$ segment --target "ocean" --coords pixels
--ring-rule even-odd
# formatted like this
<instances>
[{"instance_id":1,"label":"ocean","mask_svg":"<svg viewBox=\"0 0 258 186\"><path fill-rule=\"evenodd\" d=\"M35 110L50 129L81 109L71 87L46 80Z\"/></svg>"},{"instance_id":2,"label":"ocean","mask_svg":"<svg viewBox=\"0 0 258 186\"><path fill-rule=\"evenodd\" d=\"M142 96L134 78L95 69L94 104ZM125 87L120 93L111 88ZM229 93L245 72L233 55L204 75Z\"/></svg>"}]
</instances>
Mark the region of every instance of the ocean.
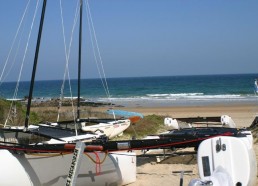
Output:
<instances>
[{"instance_id":1,"label":"ocean","mask_svg":"<svg viewBox=\"0 0 258 186\"><path fill-rule=\"evenodd\" d=\"M81 97L82 97L90 101L101 102L111 102L115 104L127 106L175 106L220 104L221 103L225 104L249 103L258 105L258 96L255 95L254 90L254 80L258 78L258 74L236 74L232 75L206 75L184 76L145 77L115 78L107 78L108 89L110 96L107 96L103 87L100 79L85 79L81 80ZM62 80L53 80L49 81L36 81L35 83L33 97L42 100L46 100L52 98L59 98L61 90ZM16 84L15 82L7 82L0 85L0 97L7 99L21 99L28 95L29 89L29 82L20 82L18 90L17 96L13 97ZM77 80L71 80L72 95L70 94L68 81L65 82L64 97L77 97Z\"/></svg>"}]
</instances>

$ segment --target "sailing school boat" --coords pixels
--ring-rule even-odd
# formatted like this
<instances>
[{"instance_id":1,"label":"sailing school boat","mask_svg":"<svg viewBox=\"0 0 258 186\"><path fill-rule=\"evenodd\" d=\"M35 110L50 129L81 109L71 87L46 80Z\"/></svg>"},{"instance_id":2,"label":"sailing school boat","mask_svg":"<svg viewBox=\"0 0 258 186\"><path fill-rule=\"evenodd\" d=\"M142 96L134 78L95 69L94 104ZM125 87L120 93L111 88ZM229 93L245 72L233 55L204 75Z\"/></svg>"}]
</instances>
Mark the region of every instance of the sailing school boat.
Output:
<instances>
[{"instance_id":1,"label":"sailing school boat","mask_svg":"<svg viewBox=\"0 0 258 186\"><path fill-rule=\"evenodd\" d=\"M81 90L81 66L82 52L81 54L82 46L82 2L80 7L79 40L79 50L78 65L78 69L77 88L78 86L77 95L77 114L76 121L59 121L59 114L57 122L51 122L40 124L39 125L39 126L44 127L59 127L67 129L68 128L75 128L82 134L89 133L93 133L97 135L105 135L110 139L123 134L123 131L127 129L130 125L131 123L131 119L117 119L114 112L112 113L113 117L113 119L109 118L81 118L80 110ZM109 94L107 83L105 78L104 83L102 82L104 88L107 94ZM93 27L93 23L89 24ZM62 99L60 95L60 97L60 102ZM88 7L88 3L86 0L87 4L87 8ZM89 9L87 13L90 13ZM93 21L90 18L89 21ZM61 106L61 101L59 105ZM93 30L95 30L94 27ZM96 37L95 34L94 37ZM102 69L103 71L103 66Z\"/></svg>"},{"instance_id":2,"label":"sailing school boat","mask_svg":"<svg viewBox=\"0 0 258 186\"><path fill-rule=\"evenodd\" d=\"M30 109L38 57L46 7L48 0L43 0L42 10L40 22L37 42L30 88L24 128L10 127L0 128L0 181L1 185L15 185L25 186L32 185L37 186L42 185L46 186L55 185L59 186L67 185L71 167L73 168L74 158L77 154L73 153L74 148L70 148L70 144L76 141L84 140L86 135L88 140L96 139L101 136L94 134L78 134L76 130L72 130L43 126L33 126L29 124ZM97 149L91 149L90 153L86 148L82 148L83 155L80 159L79 167L77 174L76 185L124 185L136 181L136 162L135 153L131 152L117 152L111 153L105 152L101 152ZM80 10L82 7L82 0L80 0Z\"/></svg>"}]
</instances>

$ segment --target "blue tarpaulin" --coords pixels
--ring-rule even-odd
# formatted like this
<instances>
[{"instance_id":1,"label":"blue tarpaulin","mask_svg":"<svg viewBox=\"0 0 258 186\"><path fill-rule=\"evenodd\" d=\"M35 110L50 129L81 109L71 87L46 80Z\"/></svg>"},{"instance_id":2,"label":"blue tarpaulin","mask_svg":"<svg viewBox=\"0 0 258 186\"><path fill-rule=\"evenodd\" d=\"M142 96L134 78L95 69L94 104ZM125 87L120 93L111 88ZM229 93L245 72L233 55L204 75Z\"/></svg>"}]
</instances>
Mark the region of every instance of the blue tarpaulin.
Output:
<instances>
[{"instance_id":1,"label":"blue tarpaulin","mask_svg":"<svg viewBox=\"0 0 258 186\"><path fill-rule=\"evenodd\" d=\"M108 115L109 114L113 114L121 116L128 118L134 116L138 116L142 118L144 117L143 114L135 112L126 111L122 110L114 110L110 109L112 110L107 110Z\"/></svg>"}]
</instances>

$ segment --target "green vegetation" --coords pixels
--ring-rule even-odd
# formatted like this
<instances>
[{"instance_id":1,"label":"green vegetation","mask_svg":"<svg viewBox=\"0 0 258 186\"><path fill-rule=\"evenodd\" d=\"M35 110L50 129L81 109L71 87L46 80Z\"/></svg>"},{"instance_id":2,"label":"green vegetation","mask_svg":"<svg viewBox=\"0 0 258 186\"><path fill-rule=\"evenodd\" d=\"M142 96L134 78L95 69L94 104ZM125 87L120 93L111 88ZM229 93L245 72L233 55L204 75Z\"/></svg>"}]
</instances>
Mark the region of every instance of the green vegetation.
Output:
<instances>
[{"instance_id":1,"label":"green vegetation","mask_svg":"<svg viewBox=\"0 0 258 186\"><path fill-rule=\"evenodd\" d=\"M144 137L151 134L157 134L161 132L166 131L166 128L163 123L164 123L164 116L154 115L149 115L147 116L146 116L135 124L131 125L128 129L124 131L124 135L121 137L118 138L123 139L128 139L133 137L140 138ZM117 138L116 139L117 141Z\"/></svg>"},{"instance_id":2,"label":"green vegetation","mask_svg":"<svg viewBox=\"0 0 258 186\"><path fill-rule=\"evenodd\" d=\"M11 104L9 102L2 99L0 99L0 123L4 123L5 117L7 115L9 106Z\"/></svg>"},{"instance_id":3,"label":"green vegetation","mask_svg":"<svg viewBox=\"0 0 258 186\"><path fill-rule=\"evenodd\" d=\"M9 117L7 125L14 125L16 126L23 125L25 120L26 109L24 105L23 106L20 102L16 102L8 101L4 99L0 99L0 124L4 124L9 114ZM40 121L40 117L35 112L31 112L30 115L30 123L37 123Z\"/></svg>"},{"instance_id":4,"label":"green vegetation","mask_svg":"<svg viewBox=\"0 0 258 186\"><path fill-rule=\"evenodd\" d=\"M128 129L124 131L124 135L120 137L115 138L115 140L125 139L129 139L133 137L140 138L144 137L147 135L152 134L156 134L161 132L166 131L166 127L163 125L165 116L151 115L147 115L149 116L146 116L135 124L131 125ZM37 118L32 118L32 116L31 115L31 119L35 120L37 119L41 121L56 121L57 115L57 111L51 110L39 109L37 112ZM95 112L93 111L89 108L84 108L81 117L96 117L100 118L107 117L107 115L103 113L99 112ZM66 112L60 114L60 119L61 121L66 120L73 120L72 112Z\"/></svg>"},{"instance_id":5,"label":"green vegetation","mask_svg":"<svg viewBox=\"0 0 258 186\"><path fill-rule=\"evenodd\" d=\"M9 119L8 124L10 124L19 123L22 119L23 111L21 103L17 102L13 102L2 99L0 99L0 122L1 124L5 123L6 119L8 116L9 114ZM12 103L12 108L11 106Z\"/></svg>"},{"instance_id":6,"label":"green vegetation","mask_svg":"<svg viewBox=\"0 0 258 186\"><path fill-rule=\"evenodd\" d=\"M154 135L166 131L168 128L164 124L164 120L165 116L153 115L146 116L135 124L132 124L128 129L124 131L124 135L120 137L116 137L115 140L130 139L134 137L138 139L152 134ZM9 119L7 125L24 125L25 116L26 112L26 105L22 104L19 102L13 102L2 99L0 99L0 124L4 124L9 113ZM29 123L36 124L43 121L56 121L57 117L57 110L50 109L45 107L45 109L36 109L36 112L31 111L30 115L30 119ZM100 117L98 118L107 117L103 113L94 111L87 107L85 107L82 113L82 117ZM72 112L66 111L60 114L60 120L72 120L73 118ZM252 131L254 138L254 143L258 143L258 125L252 129ZM12 108L11 106L12 103Z\"/></svg>"},{"instance_id":7,"label":"green vegetation","mask_svg":"<svg viewBox=\"0 0 258 186\"><path fill-rule=\"evenodd\" d=\"M152 115L148 115L139 121L135 124L131 125L125 132L124 130L124 134L121 138L119 137L115 139L128 139L134 137L141 138L149 134L156 134L160 132L165 131L166 129L163 123L164 121L164 116ZM26 106L21 104L20 102L13 102L13 107L12 105L11 113L9 118L8 125L23 125L24 123L26 111ZM56 121L57 115L57 111L50 110L46 109L37 109L37 112L31 111L30 115L30 119L29 123L37 124L42 121ZM3 100L5 99L0 99L0 124L4 124L7 117L10 109L11 101ZM93 117L104 117L100 113L96 113L86 109L86 113L83 114ZM72 119L72 113L66 113L61 113L60 120Z\"/></svg>"}]
</instances>

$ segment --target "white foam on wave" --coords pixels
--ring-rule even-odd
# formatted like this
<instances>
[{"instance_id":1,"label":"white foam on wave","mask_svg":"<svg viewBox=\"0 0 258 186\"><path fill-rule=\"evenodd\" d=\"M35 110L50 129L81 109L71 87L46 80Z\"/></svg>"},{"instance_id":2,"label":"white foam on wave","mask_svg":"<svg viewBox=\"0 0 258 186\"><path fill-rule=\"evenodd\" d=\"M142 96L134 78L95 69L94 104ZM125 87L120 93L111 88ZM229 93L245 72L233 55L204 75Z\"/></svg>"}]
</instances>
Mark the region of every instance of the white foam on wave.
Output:
<instances>
[{"instance_id":1,"label":"white foam on wave","mask_svg":"<svg viewBox=\"0 0 258 186\"><path fill-rule=\"evenodd\" d=\"M175 93L171 94L148 94L145 96L152 97L181 97L190 96L205 95L202 93Z\"/></svg>"},{"instance_id":2,"label":"white foam on wave","mask_svg":"<svg viewBox=\"0 0 258 186\"><path fill-rule=\"evenodd\" d=\"M204 95L204 93L181 93L177 94L148 94L145 96L124 97L115 97L109 98L109 100L114 101L116 101L123 102L121 101L130 102L136 101L134 102L141 101L181 101L179 100L186 101L212 101L222 101L247 100L251 100L255 98L252 96L245 96L238 94L234 94L208 95ZM102 101L106 101L107 99L108 98L100 98L97 100Z\"/></svg>"},{"instance_id":3,"label":"white foam on wave","mask_svg":"<svg viewBox=\"0 0 258 186\"><path fill-rule=\"evenodd\" d=\"M253 103L258 101L258 96L248 95L238 95L240 94L231 95L227 94L223 95L205 95L201 93L192 93L188 94L162 94L162 96L154 96L153 93L150 97L149 94L145 96L123 97L113 97L109 99L105 98L100 98L96 100L103 102L110 101L115 104L119 105L136 107L141 106L145 106L149 107L156 106L179 106L185 105L183 106L192 105L208 105L213 103L217 104L221 103L223 104L228 103L226 104L235 103Z\"/></svg>"},{"instance_id":4,"label":"white foam on wave","mask_svg":"<svg viewBox=\"0 0 258 186\"><path fill-rule=\"evenodd\" d=\"M211 99L241 99L245 98L245 97L238 94L233 94L215 95L204 95L204 93L178 93L174 94L147 94L145 98L154 99L165 99L169 100L173 99L199 99L197 100L204 99L204 100Z\"/></svg>"},{"instance_id":5,"label":"white foam on wave","mask_svg":"<svg viewBox=\"0 0 258 186\"><path fill-rule=\"evenodd\" d=\"M9 98L5 100L12 101L22 101L24 99L18 98Z\"/></svg>"}]
</instances>

